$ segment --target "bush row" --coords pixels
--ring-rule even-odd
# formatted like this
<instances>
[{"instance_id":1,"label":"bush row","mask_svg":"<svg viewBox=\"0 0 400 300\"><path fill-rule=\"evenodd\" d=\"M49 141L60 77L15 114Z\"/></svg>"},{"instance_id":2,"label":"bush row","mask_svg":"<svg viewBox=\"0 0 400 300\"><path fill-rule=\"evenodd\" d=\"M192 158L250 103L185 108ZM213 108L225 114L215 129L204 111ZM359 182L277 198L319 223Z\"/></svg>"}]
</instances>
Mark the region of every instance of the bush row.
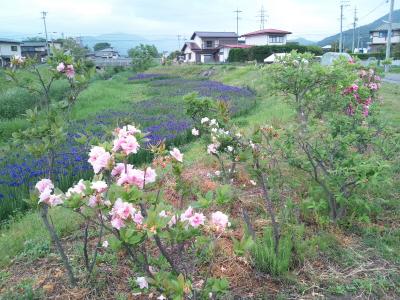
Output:
<instances>
[{"instance_id":1,"label":"bush row","mask_svg":"<svg viewBox=\"0 0 400 300\"><path fill-rule=\"evenodd\" d=\"M379 60L384 60L386 56L386 54L382 52L378 52L380 53L365 53L351 54L356 57L357 57L362 60L365 60L371 57L374 57ZM400 52L394 52L396 53L392 53L391 57L394 59L400 59Z\"/></svg>"},{"instance_id":2,"label":"bush row","mask_svg":"<svg viewBox=\"0 0 400 300\"><path fill-rule=\"evenodd\" d=\"M322 55L323 53L322 48L318 46L306 46L291 44L279 46L255 46L250 48L244 49L231 49L229 53L229 57L228 58L229 62L239 62L252 61L256 60L258 62L263 62L265 58L269 56L274 53L288 53L292 51L292 50L296 50L301 53L310 52L316 55Z\"/></svg>"}]
</instances>

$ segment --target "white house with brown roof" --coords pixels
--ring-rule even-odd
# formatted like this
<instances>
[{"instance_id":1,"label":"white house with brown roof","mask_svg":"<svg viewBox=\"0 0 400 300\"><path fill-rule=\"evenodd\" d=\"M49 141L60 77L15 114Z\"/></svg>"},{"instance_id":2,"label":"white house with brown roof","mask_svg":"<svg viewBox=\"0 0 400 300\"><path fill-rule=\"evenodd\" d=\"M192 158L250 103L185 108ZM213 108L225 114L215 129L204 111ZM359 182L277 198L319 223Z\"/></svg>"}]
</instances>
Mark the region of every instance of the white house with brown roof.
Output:
<instances>
[{"instance_id":1,"label":"white house with brown roof","mask_svg":"<svg viewBox=\"0 0 400 300\"><path fill-rule=\"evenodd\" d=\"M287 35L291 34L291 32L283 30L273 29L263 29L256 31L247 33L242 35L245 39L245 44L248 45L254 46L273 45L285 45L287 41Z\"/></svg>"},{"instance_id":2,"label":"white house with brown roof","mask_svg":"<svg viewBox=\"0 0 400 300\"><path fill-rule=\"evenodd\" d=\"M192 35L190 41L186 42L181 50L185 57L185 62L198 63L223 62L227 60L227 56L225 56L229 49L228 45L233 47L234 45L238 45L238 35L234 32L211 32L195 31Z\"/></svg>"}]
</instances>

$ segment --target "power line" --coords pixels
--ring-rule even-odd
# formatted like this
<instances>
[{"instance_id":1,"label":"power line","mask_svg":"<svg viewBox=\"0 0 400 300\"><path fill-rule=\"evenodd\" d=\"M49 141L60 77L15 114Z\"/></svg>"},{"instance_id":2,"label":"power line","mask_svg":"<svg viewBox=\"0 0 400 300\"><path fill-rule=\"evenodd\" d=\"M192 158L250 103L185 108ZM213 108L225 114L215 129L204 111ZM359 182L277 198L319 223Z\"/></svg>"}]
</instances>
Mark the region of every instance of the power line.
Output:
<instances>
[{"instance_id":1,"label":"power line","mask_svg":"<svg viewBox=\"0 0 400 300\"><path fill-rule=\"evenodd\" d=\"M237 8L234 12L235 14L236 12L236 32L239 37L239 13L243 12L241 11Z\"/></svg>"},{"instance_id":2,"label":"power line","mask_svg":"<svg viewBox=\"0 0 400 300\"><path fill-rule=\"evenodd\" d=\"M382 1L378 6L377 6L369 12L358 19L363 19L371 14L379 8L385 3L387 3L387 0Z\"/></svg>"}]
</instances>

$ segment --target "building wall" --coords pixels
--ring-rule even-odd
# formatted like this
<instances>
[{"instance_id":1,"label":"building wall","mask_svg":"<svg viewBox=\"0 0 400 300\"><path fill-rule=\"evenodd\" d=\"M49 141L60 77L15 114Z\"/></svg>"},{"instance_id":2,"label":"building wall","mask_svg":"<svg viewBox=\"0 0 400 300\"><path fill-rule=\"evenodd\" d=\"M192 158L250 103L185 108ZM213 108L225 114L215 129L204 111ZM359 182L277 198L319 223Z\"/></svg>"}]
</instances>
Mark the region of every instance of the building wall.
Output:
<instances>
[{"instance_id":1,"label":"building wall","mask_svg":"<svg viewBox=\"0 0 400 300\"><path fill-rule=\"evenodd\" d=\"M17 55L21 56L21 48L19 44L9 43L1 43L0 41L0 57L11 57ZM11 46L15 46L17 47L16 51L12 51L11 48Z\"/></svg>"},{"instance_id":2,"label":"building wall","mask_svg":"<svg viewBox=\"0 0 400 300\"><path fill-rule=\"evenodd\" d=\"M219 61L224 63L228 61L229 53L231 49L229 48L221 48L220 50L219 57Z\"/></svg>"},{"instance_id":3,"label":"building wall","mask_svg":"<svg viewBox=\"0 0 400 300\"><path fill-rule=\"evenodd\" d=\"M196 53L192 51L189 47L186 47L186 48L184 52L185 58L185 62L192 62L192 63L196 62ZM190 57L189 59L189 55L190 53Z\"/></svg>"},{"instance_id":4,"label":"building wall","mask_svg":"<svg viewBox=\"0 0 400 300\"><path fill-rule=\"evenodd\" d=\"M207 49L206 44L207 41L212 41L212 47L209 48L216 48L221 45L231 44L235 44L238 42L238 38L213 38L200 38L200 37L196 35L194 39L194 41L199 47L203 49Z\"/></svg>"},{"instance_id":5,"label":"building wall","mask_svg":"<svg viewBox=\"0 0 400 300\"><path fill-rule=\"evenodd\" d=\"M267 45L285 45L287 41L287 35L283 35L283 42L279 43L275 42L270 42L269 37L271 36L269 35L257 35L253 36L245 37L245 44L250 45L258 46Z\"/></svg>"}]
</instances>

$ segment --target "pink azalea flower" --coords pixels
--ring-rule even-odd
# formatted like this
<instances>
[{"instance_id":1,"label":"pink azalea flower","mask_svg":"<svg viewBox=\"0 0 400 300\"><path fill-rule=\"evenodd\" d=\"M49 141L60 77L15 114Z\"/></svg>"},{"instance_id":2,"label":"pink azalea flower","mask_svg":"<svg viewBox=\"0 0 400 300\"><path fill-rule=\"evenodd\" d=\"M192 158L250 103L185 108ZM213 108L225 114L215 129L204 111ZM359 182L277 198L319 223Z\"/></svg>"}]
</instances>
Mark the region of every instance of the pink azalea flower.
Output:
<instances>
[{"instance_id":1,"label":"pink azalea flower","mask_svg":"<svg viewBox=\"0 0 400 300\"><path fill-rule=\"evenodd\" d=\"M363 108L363 116L366 117L369 115L369 106L368 105L364 105Z\"/></svg>"},{"instance_id":2,"label":"pink azalea flower","mask_svg":"<svg viewBox=\"0 0 400 300\"><path fill-rule=\"evenodd\" d=\"M131 203L125 202L118 198L114 204L114 205L110 213L113 216L111 217L116 217L124 220L128 219L128 218L133 216L136 212L136 210Z\"/></svg>"},{"instance_id":3,"label":"pink azalea flower","mask_svg":"<svg viewBox=\"0 0 400 300\"><path fill-rule=\"evenodd\" d=\"M145 277L137 277L136 282L139 286L140 289L144 289L146 288L147 290L148 286L149 288L148 283Z\"/></svg>"},{"instance_id":4,"label":"pink azalea flower","mask_svg":"<svg viewBox=\"0 0 400 300\"><path fill-rule=\"evenodd\" d=\"M155 170L150 167L148 167L146 168L145 177L145 182L146 184L155 182L156 181L156 177L157 175Z\"/></svg>"},{"instance_id":5,"label":"pink azalea flower","mask_svg":"<svg viewBox=\"0 0 400 300\"><path fill-rule=\"evenodd\" d=\"M51 180L49 179L41 179L35 186L35 187L39 192L40 193L44 192L46 189L50 189L50 190L54 189L54 186Z\"/></svg>"},{"instance_id":6,"label":"pink azalea flower","mask_svg":"<svg viewBox=\"0 0 400 300\"><path fill-rule=\"evenodd\" d=\"M134 213L133 220L136 224L140 224L140 226L143 222L144 218L140 212L135 214Z\"/></svg>"},{"instance_id":7,"label":"pink azalea flower","mask_svg":"<svg viewBox=\"0 0 400 300\"><path fill-rule=\"evenodd\" d=\"M39 202L37 203L41 203L41 202L49 204L48 203L48 201L52 193L52 189L48 187L48 188L45 189L40 193L39 198Z\"/></svg>"},{"instance_id":8,"label":"pink azalea flower","mask_svg":"<svg viewBox=\"0 0 400 300\"><path fill-rule=\"evenodd\" d=\"M186 211L182 214L181 215L180 220L183 222L188 220L192 217L194 212L193 213L193 208L190 206L189 206Z\"/></svg>"},{"instance_id":9,"label":"pink azalea flower","mask_svg":"<svg viewBox=\"0 0 400 300\"><path fill-rule=\"evenodd\" d=\"M121 136L117 138L114 142L113 151L119 151L120 149L127 155L131 154L132 153L137 153L138 150L140 146L136 139L133 135L129 135L127 136Z\"/></svg>"},{"instance_id":10,"label":"pink azalea flower","mask_svg":"<svg viewBox=\"0 0 400 300\"><path fill-rule=\"evenodd\" d=\"M353 84L351 87L354 92L358 91L359 88L357 84Z\"/></svg>"},{"instance_id":11,"label":"pink azalea flower","mask_svg":"<svg viewBox=\"0 0 400 300\"><path fill-rule=\"evenodd\" d=\"M106 151L103 147L97 146L93 146L89 154L89 158L88 161L92 166L96 174L100 172L100 170L107 167L111 158L111 154Z\"/></svg>"},{"instance_id":12,"label":"pink azalea flower","mask_svg":"<svg viewBox=\"0 0 400 300\"><path fill-rule=\"evenodd\" d=\"M63 62L59 63L59 64L56 68L58 72L63 72L65 68L65 66Z\"/></svg>"},{"instance_id":13,"label":"pink azalea flower","mask_svg":"<svg viewBox=\"0 0 400 300\"><path fill-rule=\"evenodd\" d=\"M141 130L137 129L135 126L131 125L127 125L118 130L118 135L121 136L133 135L137 133L141 133Z\"/></svg>"},{"instance_id":14,"label":"pink azalea flower","mask_svg":"<svg viewBox=\"0 0 400 300\"><path fill-rule=\"evenodd\" d=\"M53 207L54 206L55 206L59 205L63 203L62 196L60 195L56 195L52 194L47 200L47 204Z\"/></svg>"},{"instance_id":15,"label":"pink azalea flower","mask_svg":"<svg viewBox=\"0 0 400 300\"><path fill-rule=\"evenodd\" d=\"M89 199L88 204L89 207L93 207L92 208L97 206L100 202L99 200L100 200L99 198L95 196L91 196Z\"/></svg>"},{"instance_id":16,"label":"pink azalea flower","mask_svg":"<svg viewBox=\"0 0 400 300\"><path fill-rule=\"evenodd\" d=\"M227 215L219 211L212 213L211 218L211 223L220 231L226 230L225 229L226 227L230 225Z\"/></svg>"},{"instance_id":17,"label":"pink azalea flower","mask_svg":"<svg viewBox=\"0 0 400 300\"><path fill-rule=\"evenodd\" d=\"M217 152L217 146L215 144L211 144L209 145L208 145L207 149L207 153L210 154L216 154Z\"/></svg>"},{"instance_id":18,"label":"pink azalea flower","mask_svg":"<svg viewBox=\"0 0 400 300\"><path fill-rule=\"evenodd\" d=\"M123 220L121 218L115 217L116 218L112 218L111 223L112 226L118 230L120 230L123 226L124 228L125 224Z\"/></svg>"},{"instance_id":19,"label":"pink azalea flower","mask_svg":"<svg viewBox=\"0 0 400 300\"><path fill-rule=\"evenodd\" d=\"M71 79L75 76L75 71L73 65L67 65L65 69L65 73L68 78Z\"/></svg>"},{"instance_id":20,"label":"pink azalea flower","mask_svg":"<svg viewBox=\"0 0 400 300\"><path fill-rule=\"evenodd\" d=\"M115 177L119 176L124 172L125 168L125 164L123 163L117 163L116 165L111 172L111 175ZM126 165L128 166L126 167L131 166L132 169L132 166L130 165Z\"/></svg>"},{"instance_id":21,"label":"pink azalea flower","mask_svg":"<svg viewBox=\"0 0 400 300\"><path fill-rule=\"evenodd\" d=\"M170 151L170 155L178 161L181 162L183 162L183 155L180 151L179 149L175 148L174 147L172 151Z\"/></svg>"},{"instance_id":22,"label":"pink azalea flower","mask_svg":"<svg viewBox=\"0 0 400 300\"><path fill-rule=\"evenodd\" d=\"M189 219L189 223L192 227L196 228L200 226L200 225L204 225L204 223L206 219L204 215L200 213L196 213L191 217Z\"/></svg>"},{"instance_id":23,"label":"pink azalea flower","mask_svg":"<svg viewBox=\"0 0 400 300\"><path fill-rule=\"evenodd\" d=\"M108 187L106 183L107 182L101 181L94 181L96 182L92 182L91 187L91 189L96 190L97 193L102 193L106 191Z\"/></svg>"}]
</instances>

